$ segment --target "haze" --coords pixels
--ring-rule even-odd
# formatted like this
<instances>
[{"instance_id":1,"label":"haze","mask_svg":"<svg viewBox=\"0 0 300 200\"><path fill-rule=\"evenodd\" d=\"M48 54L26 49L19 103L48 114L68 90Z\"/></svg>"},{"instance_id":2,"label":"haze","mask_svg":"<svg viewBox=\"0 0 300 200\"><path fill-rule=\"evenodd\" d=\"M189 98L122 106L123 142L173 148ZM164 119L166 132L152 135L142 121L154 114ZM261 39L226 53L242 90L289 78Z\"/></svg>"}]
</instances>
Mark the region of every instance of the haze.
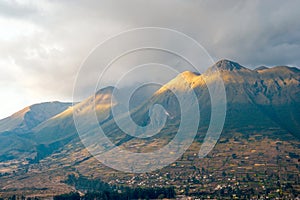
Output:
<instances>
[{"instance_id":1,"label":"haze","mask_svg":"<svg viewBox=\"0 0 300 200\"><path fill-rule=\"evenodd\" d=\"M268 66L281 65L300 66L300 22L299 1L257 1L253 0L243 1L202 1L156 0L152 1L138 0L119 1L115 0L105 1L47 1L17 1L1 0L0 5L0 82L1 95L0 102L1 107L0 118L3 118L28 105L39 102L56 100L65 101L71 101L75 76L82 61L95 46L111 36L128 29L147 26L154 26L174 29L185 33L194 38L205 47L214 60L225 58L236 61L245 66L253 68L262 64ZM117 71L110 76L118 76Z\"/></svg>"}]
</instances>

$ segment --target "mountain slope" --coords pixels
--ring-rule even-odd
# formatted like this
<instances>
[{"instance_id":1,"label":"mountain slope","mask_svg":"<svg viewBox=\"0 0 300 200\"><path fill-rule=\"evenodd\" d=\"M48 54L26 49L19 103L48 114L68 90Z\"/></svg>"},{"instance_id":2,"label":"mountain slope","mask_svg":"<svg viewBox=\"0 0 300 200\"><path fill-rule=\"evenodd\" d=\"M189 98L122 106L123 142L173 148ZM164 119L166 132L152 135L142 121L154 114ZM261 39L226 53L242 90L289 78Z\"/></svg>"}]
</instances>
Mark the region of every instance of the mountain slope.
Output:
<instances>
[{"instance_id":1,"label":"mountain slope","mask_svg":"<svg viewBox=\"0 0 300 200\"><path fill-rule=\"evenodd\" d=\"M0 120L0 132L8 131L20 133L28 132L29 131L41 123L58 114L65 110L70 106L73 104L69 103L65 103L59 102L55 101L57 102L49 102L31 105L32 106L27 107L16 113L4 119Z\"/></svg>"},{"instance_id":2,"label":"mountain slope","mask_svg":"<svg viewBox=\"0 0 300 200\"><path fill-rule=\"evenodd\" d=\"M95 103L96 113L97 113L99 122L106 120L110 115L110 106L115 104L111 104L112 93L114 89L113 87L108 87L98 91L95 95L95 102L94 99L94 95L79 103L73 106L69 103L62 103L56 102L37 104L24 109L21 111L1 121L3 130L10 128L9 131L4 131L0 136L0 160L24 159L28 159L37 161L49 155L56 150L62 147L73 140L78 141L78 135L74 124L73 113L74 110L83 114L89 110L93 109ZM26 132L28 134L22 134Z\"/></svg>"},{"instance_id":3,"label":"mountain slope","mask_svg":"<svg viewBox=\"0 0 300 200\"><path fill-rule=\"evenodd\" d=\"M269 69L259 70L258 72L261 78L260 82L255 82L256 101L260 106L263 111L275 122L283 128L294 135L299 138L300 136L300 105L300 70L296 68L292 68L284 66L279 66ZM257 92L263 93L264 99L258 97Z\"/></svg>"},{"instance_id":4,"label":"mountain slope","mask_svg":"<svg viewBox=\"0 0 300 200\"><path fill-rule=\"evenodd\" d=\"M184 72L157 91L149 101L149 102L142 106L132 114L133 118L137 121L143 121L147 120L147 110L155 103L163 105L170 115L169 118L176 119L179 124L180 112L179 105L173 92L166 88L171 88L177 91L186 91L192 89L196 92L199 102L201 117L200 127L204 128L208 126L210 119L211 106L210 101L210 97L206 83L215 82L218 77L222 78L225 87L227 100L227 109L224 130L228 132L234 129L252 132L253 129L268 129L272 128L291 133L300 138L300 118L299 114L300 102L300 74L298 69L286 67L263 68L262 70L250 70L234 62L227 60L221 60L209 68L205 73L201 75L190 72ZM185 83L179 80L185 78Z\"/></svg>"},{"instance_id":5,"label":"mountain slope","mask_svg":"<svg viewBox=\"0 0 300 200\"><path fill-rule=\"evenodd\" d=\"M95 108L99 123L105 120L110 117L110 112L111 106L115 106L116 102L113 102L112 93L115 88L111 87L107 87L100 90L94 95L91 96L81 102L51 118L41 124L32 130L35 136L35 140L39 143L51 143L64 138L77 136L77 132L74 123L73 114L74 110L78 115L84 115L89 112ZM88 126L88 118L86 122Z\"/></svg>"},{"instance_id":6,"label":"mountain slope","mask_svg":"<svg viewBox=\"0 0 300 200\"><path fill-rule=\"evenodd\" d=\"M20 163L28 159L33 159L35 156L35 147L36 143L32 138L31 130L43 122L63 111L72 105L71 103L53 102L47 102L45 103L35 104L31 106L27 107L7 118L0 120L0 161L7 160L19 159Z\"/></svg>"},{"instance_id":7,"label":"mountain slope","mask_svg":"<svg viewBox=\"0 0 300 200\"><path fill-rule=\"evenodd\" d=\"M211 67L203 74L199 74L191 72L183 72L153 94L153 96L145 103L131 111L130 115L137 124L144 126L150 123L149 112L149 108L155 104L159 104L163 106L168 114L167 121L167 126L161 130L161 132L146 142L149 145L159 140L162 145L168 142L176 133L179 127L181 114L180 105L174 93L169 88L175 91L183 93L190 90L194 90L198 99L201 116L199 124L198 137L201 141L206 131L210 121L211 109L210 96L205 82L214 82L219 75L223 79L227 98L227 106L226 119L223 132L224 136L229 137L233 131L249 135L255 132L263 133L267 130L275 130L276 134L268 136L273 137L281 136L284 137L290 133L299 138L300 122L300 74L298 69L286 67L262 68L254 70L248 69L234 62L227 60L221 60ZM7 132L3 137L3 141L8 137L15 137L15 141L28 141L27 144L31 144L30 153L34 152L38 153L40 159L50 155L65 145L78 143L79 139L74 123L73 116L74 111L83 116L95 107L99 123L105 131L110 139L116 143L127 145L135 141L146 141L142 139L137 139L127 135L117 126L111 115L111 107L119 104L111 95L116 88L110 87L102 89L96 93L95 98L92 96L54 116L47 115L40 119L41 123L37 126L27 126L27 130L31 127L31 134L26 138L15 133ZM6 142L0 154L7 156L14 149ZM19 147L18 151L28 152L29 145L19 142ZM89 118L84 123L87 130L92 133L97 131L95 128L90 126ZM15 115L17 119L23 119L27 110L25 110ZM154 124L159 124L161 120L159 114ZM36 112L40 115L46 113ZM10 125L14 123L6 123Z\"/></svg>"},{"instance_id":8,"label":"mountain slope","mask_svg":"<svg viewBox=\"0 0 300 200\"><path fill-rule=\"evenodd\" d=\"M106 120L110 117L110 112L111 106L114 106L117 102L113 101L112 94L115 88L111 87L107 87L100 90L94 95L91 96L79 103L73 106L45 121L36 127L31 130L31 141L34 141L35 147L34 146L36 155L34 161L36 162L45 157L50 155L54 152L63 147L70 142L74 144L79 141L79 139L76 128L74 122L73 115L73 111L80 115L84 115L95 108L99 123L100 123ZM89 119L85 119L86 126L89 126Z\"/></svg>"},{"instance_id":9,"label":"mountain slope","mask_svg":"<svg viewBox=\"0 0 300 200\"><path fill-rule=\"evenodd\" d=\"M287 134L292 133L294 136L299 137L299 128L300 118L299 114L300 102L300 77L298 69L286 67L276 67L268 69L264 68L260 70L250 70L234 62L227 60L221 60L211 67L202 75L191 72L184 72L172 80L153 94L153 96L144 104L131 111L131 116L137 124L144 126L150 123L149 112L149 108L155 104L160 104L168 111L167 126L156 137L157 138L167 135L165 139L173 138L171 133L175 133L180 123L180 105L175 95L169 88L179 92L185 92L192 89L195 91L199 102L201 117L199 133L205 133L209 124L211 111L210 96L205 82L215 81L218 75L223 79L226 91L227 101L227 108L226 119L223 133L229 133L233 130L240 131L249 134L260 129L260 133L271 128L282 134ZM69 109L45 122L34 129L37 142L45 144L65 139L71 136L77 137L72 115L73 111ZM110 105L113 88L104 88L97 93L96 98L97 111L100 124L110 138L117 143L125 143L135 138L125 134L115 123L110 114ZM79 111L84 115L85 111L92 109L93 98L91 97L77 105L75 109ZM87 129L91 132L95 132L94 128L90 127L87 119L86 124ZM158 124L162 119L156 119Z\"/></svg>"},{"instance_id":10,"label":"mountain slope","mask_svg":"<svg viewBox=\"0 0 300 200\"><path fill-rule=\"evenodd\" d=\"M20 163L17 167L8 165L12 169L19 168L25 183L30 179L35 185L34 177L42 174L49 177L42 181L49 183L55 179L59 183L65 179L63 173L76 173L107 178L111 181L122 180L118 183L124 184L123 180L132 180L130 175L117 172L104 166L95 160L84 147L79 138L74 124L73 113L84 116L95 107L100 125L112 142L134 152L149 152L160 148L173 139L178 129L180 122L181 113L180 104L172 90L181 93L194 90L198 99L201 116L197 135L193 144L186 154L165 169L166 173L174 175L174 185L178 186L184 182L183 180L193 174L193 178L203 176L199 183L210 181L206 178L219 173L215 180L223 180L225 184L229 177L223 175L225 171L233 175L230 177L243 178L249 176L258 183L255 178L269 176L275 178L270 184L277 183L277 178L284 169L291 170L296 175L299 170L297 163L299 158L300 118L300 69L282 66L270 68L263 67L253 70L248 69L235 62L227 60L221 60L211 67L204 73L183 72L157 91L143 104L131 110L130 115L137 124L144 126L151 123L149 116L149 108L155 104L160 104L165 108L167 115L166 126L156 135L146 139L133 137L125 134L117 125L111 114L112 106L123 106L111 95L116 88L110 87L101 89L94 95L50 118L31 129L29 134L19 134L7 131L0 134L0 166L3 161L11 162L13 160ZM227 108L225 124L219 142L207 158L200 160L196 157L209 125L211 114L211 101L206 83L216 82L218 75L222 78L226 90ZM97 133L97 129L90 124L89 118L82 118L86 129L90 133ZM9 186L2 182L3 188L14 188L17 181L13 176L3 180L13 179ZM158 114L153 124L159 124L164 119ZM152 174L147 179L157 184L157 180L151 180ZM125 158L121 161L125 163L131 162ZM27 172L21 171L25 168L30 170ZM124 117L122 112L117 117ZM27 165L26 159L32 162ZM186 167L190 161L192 166ZM59 170L59 176L54 174ZM97 137L94 142L98 143ZM190 108L185 106L184 110ZM194 172L199 174L194 176ZM177 178L181 182L176 182Z\"/></svg>"}]
</instances>

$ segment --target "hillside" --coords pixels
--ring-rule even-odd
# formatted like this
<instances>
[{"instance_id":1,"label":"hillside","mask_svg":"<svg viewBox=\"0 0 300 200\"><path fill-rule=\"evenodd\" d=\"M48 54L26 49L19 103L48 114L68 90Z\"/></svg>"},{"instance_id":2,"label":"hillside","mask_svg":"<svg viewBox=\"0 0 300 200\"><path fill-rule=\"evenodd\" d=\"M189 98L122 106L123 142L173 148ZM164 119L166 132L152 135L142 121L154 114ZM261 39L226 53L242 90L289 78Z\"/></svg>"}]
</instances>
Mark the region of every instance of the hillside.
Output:
<instances>
[{"instance_id":1,"label":"hillside","mask_svg":"<svg viewBox=\"0 0 300 200\"><path fill-rule=\"evenodd\" d=\"M261 67L254 70L249 69L229 60L221 60L209 68L205 73L183 72L158 90L151 97L138 107L133 108L129 114L136 123L142 127L151 124L150 129L160 125L165 120L166 124L157 135L149 138L138 138L128 135L118 127L115 120L119 120L129 131L143 134L136 129L134 131L126 120L127 113L118 113L117 119L112 118L111 108L119 108L120 112L124 108L113 95L113 91L118 92L116 88L110 87L101 89L94 95L71 107L67 107L59 113L42 118L39 124L26 129L30 131L25 137L15 133L14 129L0 133L2 151L0 151L0 172L9 172L0 182L0 191L7 192L11 190L18 190L26 186L14 177L19 177L26 183L32 184L34 188L41 188L46 184L45 194L54 193L61 193L62 188L70 192L70 187L60 182L66 178L66 174L73 173L101 179L114 184L127 184L133 186L142 185L163 185L168 183L178 187L177 191L185 190L187 184L192 185L194 192L198 192L205 187L214 192L218 184L236 184L236 179L240 182L247 178L250 184L244 188L258 187L256 182L263 181L270 189L279 178L299 189L299 170L300 122L300 69L283 66L269 68ZM93 158L81 143L76 130L73 118L74 112L81 117L84 128L89 136L95 134L91 141L90 146L101 144L101 136L97 135L97 127L99 124L111 141L132 152L150 152L161 148L173 139L179 127L183 113L175 93L184 94L194 90L198 101L200 110L200 119L197 134L194 142L184 155L176 161L161 170L152 173L139 175L144 179L139 179L133 174L118 172L103 165ZM224 127L218 143L212 152L206 157L200 160L197 156L210 122L211 114L211 100L206 83L214 83L218 77L222 78L226 91L227 109ZM149 108L156 104L160 104L165 109L165 113L160 113L150 120ZM99 123L95 124L89 120L89 113L95 109ZM133 162L124 157L117 159L121 166ZM184 107L183 112L193 109L194 104ZM25 110L17 113L12 116L22 116ZM10 169L17 170L18 174L12 175ZM55 185L50 181L49 177L55 177ZM34 183L37 177L42 178L40 182ZM10 184L5 186L4 181L10 181ZM165 176L170 178L154 179ZM36 189L32 189L36 193L40 192ZM187 122L193 125L194 121ZM135 181L129 182L134 177ZM274 187L272 191L278 189Z\"/></svg>"},{"instance_id":2,"label":"hillside","mask_svg":"<svg viewBox=\"0 0 300 200\"><path fill-rule=\"evenodd\" d=\"M65 110L73 104L71 103L65 103L59 102L55 101L57 102L49 102L37 104L32 105L23 109L12 115L4 119L0 120L0 132L11 131L21 133L27 132L29 131L41 123L60 113Z\"/></svg>"}]
</instances>

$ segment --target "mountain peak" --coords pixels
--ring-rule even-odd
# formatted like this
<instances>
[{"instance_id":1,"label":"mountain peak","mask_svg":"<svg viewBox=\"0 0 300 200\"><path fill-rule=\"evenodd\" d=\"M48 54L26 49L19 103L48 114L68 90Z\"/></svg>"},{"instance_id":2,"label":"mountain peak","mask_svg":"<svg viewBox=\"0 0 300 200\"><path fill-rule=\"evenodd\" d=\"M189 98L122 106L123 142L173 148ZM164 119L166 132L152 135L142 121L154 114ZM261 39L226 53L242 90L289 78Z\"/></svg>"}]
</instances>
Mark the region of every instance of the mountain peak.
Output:
<instances>
[{"instance_id":1,"label":"mountain peak","mask_svg":"<svg viewBox=\"0 0 300 200\"><path fill-rule=\"evenodd\" d=\"M213 65L213 68L217 68L219 70L225 70L229 71L238 70L244 69L246 68L237 63L226 59L223 59L219 61Z\"/></svg>"},{"instance_id":2,"label":"mountain peak","mask_svg":"<svg viewBox=\"0 0 300 200\"><path fill-rule=\"evenodd\" d=\"M299 74L300 72L300 70L299 69L295 67L283 66L274 66L274 67L263 69L265 70L258 69L260 70L256 69L256 71L258 71L260 73L275 74L273 75L279 76L279 75L281 76L285 74L287 75L290 74Z\"/></svg>"},{"instance_id":3,"label":"mountain peak","mask_svg":"<svg viewBox=\"0 0 300 200\"><path fill-rule=\"evenodd\" d=\"M270 69L268 67L264 66L260 66L254 69L256 71L262 70L265 70Z\"/></svg>"},{"instance_id":4,"label":"mountain peak","mask_svg":"<svg viewBox=\"0 0 300 200\"><path fill-rule=\"evenodd\" d=\"M192 79L199 76L200 74L196 72L186 71L183 72L179 75L182 77L183 77L188 80Z\"/></svg>"},{"instance_id":5,"label":"mountain peak","mask_svg":"<svg viewBox=\"0 0 300 200\"><path fill-rule=\"evenodd\" d=\"M295 67L283 66L276 66L272 68L275 70L290 71L295 73L299 73L300 71L299 69Z\"/></svg>"},{"instance_id":6,"label":"mountain peak","mask_svg":"<svg viewBox=\"0 0 300 200\"><path fill-rule=\"evenodd\" d=\"M36 104L31 105L4 119L0 120L0 132L5 131L14 131L20 133L24 133L35 127L41 123L60 113L65 110L73 104L69 103L66 103L55 101L53 102L47 102Z\"/></svg>"},{"instance_id":7,"label":"mountain peak","mask_svg":"<svg viewBox=\"0 0 300 200\"><path fill-rule=\"evenodd\" d=\"M112 86L107 86L109 87L105 87L100 89L96 92L96 95L103 94L112 94L113 92L116 88Z\"/></svg>"}]
</instances>

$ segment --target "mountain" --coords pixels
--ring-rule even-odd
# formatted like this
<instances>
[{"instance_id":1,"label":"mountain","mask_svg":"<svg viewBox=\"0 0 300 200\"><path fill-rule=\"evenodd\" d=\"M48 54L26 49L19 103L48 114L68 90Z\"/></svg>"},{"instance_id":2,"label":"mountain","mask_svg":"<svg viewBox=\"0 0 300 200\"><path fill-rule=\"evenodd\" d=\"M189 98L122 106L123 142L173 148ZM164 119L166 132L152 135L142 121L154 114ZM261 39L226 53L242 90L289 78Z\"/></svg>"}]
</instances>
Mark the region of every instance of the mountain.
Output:
<instances>
[{"instance_id":1,"label":"mountain","mask_svg":"<svg viewBox=\"0 0 300 200\"><path fill-rule=\"evenodd\" d=\"M0 120L0 132L11 131L15 132L20 133L28 132L29 131L41 123L58 114L65 110L73 104L69 103L64 103L56 101L54 102L48 102L37 104L32 105L21 110L7 118Z\"/></svg>"},{"instance_id":2,"label":"mountain","mask_svg":"<svg viewBox=\"0 0 300 200\"><path fill-rule=\"evenodd\" d=\"M21 159L22 161L27 158L33 158L35 153L35 141L31 137L31 131L37 126L43 122L47 120L60 113L72 105L71 103L65 103L54 101L56 102L48 102L37 104L32 105L21 110L7 118L0 120L0 161L3 160Z\"/></svg>"},{"instance_id":3,"label":"mountain","mask_svg":"<svg viewBox=\"0 0 300 200\"><path fill-rule=\"evenodd\" d=\"M3 127L0 132L0 172L1 170L1 162L11 162L9 166L20 169L20 176L29 181L35 180L30 176L26 178L26 173L32 173L39 177L41 173L46 177L55 176L57 172L63 181L66 175L62 175L61 171L70 173L87 174L94 177L100 177L108 181L124 179L129 181L131 175L119 173L100 164L89 154L80 141L74 122L73 115L82 116L83 128L90 134L98 133L95 125L100 125L112 142L128 149L133 152L147 152L158 149L168 143L176 134L180 125L182 112L192 109L194 105L185 106L183 110L180 109L180 103L175 94L183 94L194 91L199 104L200 112L200 120L197 135L193 144L188 152L165 170L170 174L174 173L177 178L172 179L175 185L183 183L176 182L178 177L189 177L181 167L191 161L194 165L185 170L196 169L191 173L207 173L200 167L207 167L207 171L212 170L211 174L218 173L223 174L223 169L227 174L248 167L243 173L252 173L263 170L272 172L272 177L278 176L278 167L283 165L288 169L295 171L295 163L299 152L300 140L300 70L292 67L278 66L269 68L263 67L252 70L242 66L235 62L227 60L220 60L202 74L187 71L182 73L156 91L153 95L139 106L135 106L128 114L124 112L123 106L113 93L118 94L118 89L111 87L104 88L81 102L73 106L68 105L59 112L44 116L45 112L36 110L36 116L43 115L41 118L29 118L40 120L34 123L25 120L26 110L21 111L8 118L1 121ZM219 77L223 80L226 93L226 104L227 108L225 122L220 141L210 155L202 161L197 160L196 156L209 126L212 108L210 96L207 85L217 81ZM117 126L116 119L131 132L139 133L136 129L132 129L126 119L130 116L134 122L143 127L150 124L150 129L166 121L166 126L162 128L158 134L148 139L138 138L128 135ZM164 108L164 113L159 113L151 119L149 109L157 103ZM95 109L98 120L98 124L92 124L89 118L89 112ZM117 118L112 118L112 111L114 107L123 112L118 113ZM251 167L259 162L259 166L277 166L266 169ZM11 187L18 182L9 177L5 180L12 180ZM122 158L123 163L130 163L126 158ZM266 152L266 145L269 145L270 151ZM102 138L96 138L95 144ZM216 154L222 157L213 158ZM54 171L48 172L49 167ZM260 153L246 153L256 151ZM19 120L7 120L15 118ZM49 178L45 178L46 184ZM266 155L258 158L259 155ZM109 177L113 174L114 178ZM215 163L213 167L211 163Z\"/></svg>"},{"instance_id":4,"label":"mountain","mask_svg":"<svg viewBox=\"0 0 300 200\"><path fill-rule=\"evenodd\" d=\"M260 66L254 69L256 71L268 69L268 67L264 66Z\"/></svg>"},{"instance_id":5,"label":"mountain","mask_svg":"<svg viewBox=\"0 0 300 200\"><path fill-rule=\"evenodd\" d=\"M184 72L168 83L156 92L150 100L138 110L131 115L139 122L138 118L147 120L147 109L154 104L159 104L163 105L170 115L169 117L179 121L180 115L179 103L176 99L176 97L172 91L167 88L171 88L176 91L186 91L192 89L196 92L200 106L201 118L200 127L207 127L210 120L211 108L209 91L205 83L216 82L217 78L221 77L224 83L226 92L227 108L224 132L228 132L239 129L245 132L255 129L267 129L274 128L286 133L290 133L299 138L300 122L300 70L296 68L282 67L265 68L260 70L251 70L244 67L235 62L227 60L221 60L211 67L202 75L191 72Z\"/></svg>"},{"instance_id":6,"label":"mountain","mask_svg":"<svg viewBox=\"0 0 300 200\"><path fill-rule=\"evenodd\" d=\"M265 68L260 70L251 70L241 66L237 63L226 60L221 60L207 71L217 68L221 77L225 84L227 100L227 113L225 127L229 127L229 130L233 128L242 128L244 131L246 127L263 128L267 128L274 127L279 128L293 134L297 137L300 137L299 132L299 109L300 97L299 93L300 89L300 70L296 68L282 67Z\"/></svg>"},{"instance_id":7,"label":"mountain","mask_svg":"<svg viewBox=\"0 0 300 200\"><path fill-rule=\"evenodd\" d=\"M200 74L187 71L182 73L156 91L150 99L132 110L130 114L134 122L141 126L145 126L150 123L149 112L149 108L155 104L161 104L168 113L167 122L167 126L156 138L166 135L171 138L171 133L175 133L179 126L181 117L180 104L173 91L184 93L190 90L194 90L198 99L201 116L201 120L199 124L199 133L205 133L209 125L211 114L211 106L209 93L206 83L215 82L219 76L223 79L226 92L227 107L226 118L223 133L229 133L233 130L238 131L242 131L246 134L250 134L255 129L265 130L272 129L276 130L282 134L291 134L299 138L300 122L300 70L296 68L292 68L284 66L269 68L263 68L252 70L246 68L235 62L223 59L212 66L204 73ZM83 116L95 108L99 123L108 132L108 136L117 143L125 143L136 139L125 134L118 126L112 117L111 110L112 106L122 107L112 95L113 91L118 92L116 88L108 87L100 90L94 95L71 107L69 103L61 103L57 102L37 104L24 109L9 117L0 121L0 128L1 132L9 132L4 135L18 137L13 140L23 144L27 139L30 145L21 145L25 151L31 146L43 155L39 158L45 157L73 140L79 141L78 135L74 123L73 112ZM83 123L89 132L95 132L96 130L87 118ZM153 126L159 126L163 120L159 114L154 122ZM25 139L15 134L26 132L31 132ZM9 143L5 143L8 145L2 145L5 149L10 147ZM119 116L122 118L122 112ZM48 153L41 153L44 151Z\"/></svg>"},{"instance_id":8,"label":"mountain","mask_svg":"<svg viewBox=\"0 0 300 200\"><path fill-rule=\"evenodd\" d=\"M27 160L36 162L52 153L56 150L61 148L68 143L73 140L77 141L79 138L74 124L73 113L74 111L83 115L87 112L95 108L99 121L105 121L110 115L110 106L115 104L111 104L112 93L114 89L113 87L108 87L100 90L94 95L81 102L74 105L67 103L61 104L64 105L58 108L62 109L56 112L52 109L60 105L58 102L50 103L45 103L34 105L15 114L11 118L3 119L3 125L8 120L15 116L20 116L21 119L24 119L22 123L12 130L3 132L0 136L1 141L0 144L2 148L0 151L0 161L6 159L10 160L15 159ZM30 126L33 128L22 129L22 133L26 130L28 134L20 134L20 127L24 127L21 125L28 123L29 119L35 119L39 119L35 121L36 126ZM27 115L35 117L29 118ZM46 108L49 108L47 112ZM41 118L40 115L44 115ZM27 109L28 113L25 112ZM88 121L86 121L87 125Z\"/></svg>"},{"instance_id":9,"label":"mountain","mask_svg":"<svg viewBox=\"0 0 300 200\"><path fill-rule=\"evenodd\" d=\"M99 122L107 120L110 116L110 108L118 103L113 100L112 94L115 88L113 87L107 87L99 90L96 94L89 97L81 102L51 118L45 121L41 124L33 129L32 130L35 136L35 140L41 143L48 143L55 142L59 140L64 139L71 137L77 136L77 132L74 123L73 114L74 110L78 115L84 115L90 111L95 109L98 117ZM88 127L89 122L87 118L86 123Z\"/></svg>"}]
</instances>

